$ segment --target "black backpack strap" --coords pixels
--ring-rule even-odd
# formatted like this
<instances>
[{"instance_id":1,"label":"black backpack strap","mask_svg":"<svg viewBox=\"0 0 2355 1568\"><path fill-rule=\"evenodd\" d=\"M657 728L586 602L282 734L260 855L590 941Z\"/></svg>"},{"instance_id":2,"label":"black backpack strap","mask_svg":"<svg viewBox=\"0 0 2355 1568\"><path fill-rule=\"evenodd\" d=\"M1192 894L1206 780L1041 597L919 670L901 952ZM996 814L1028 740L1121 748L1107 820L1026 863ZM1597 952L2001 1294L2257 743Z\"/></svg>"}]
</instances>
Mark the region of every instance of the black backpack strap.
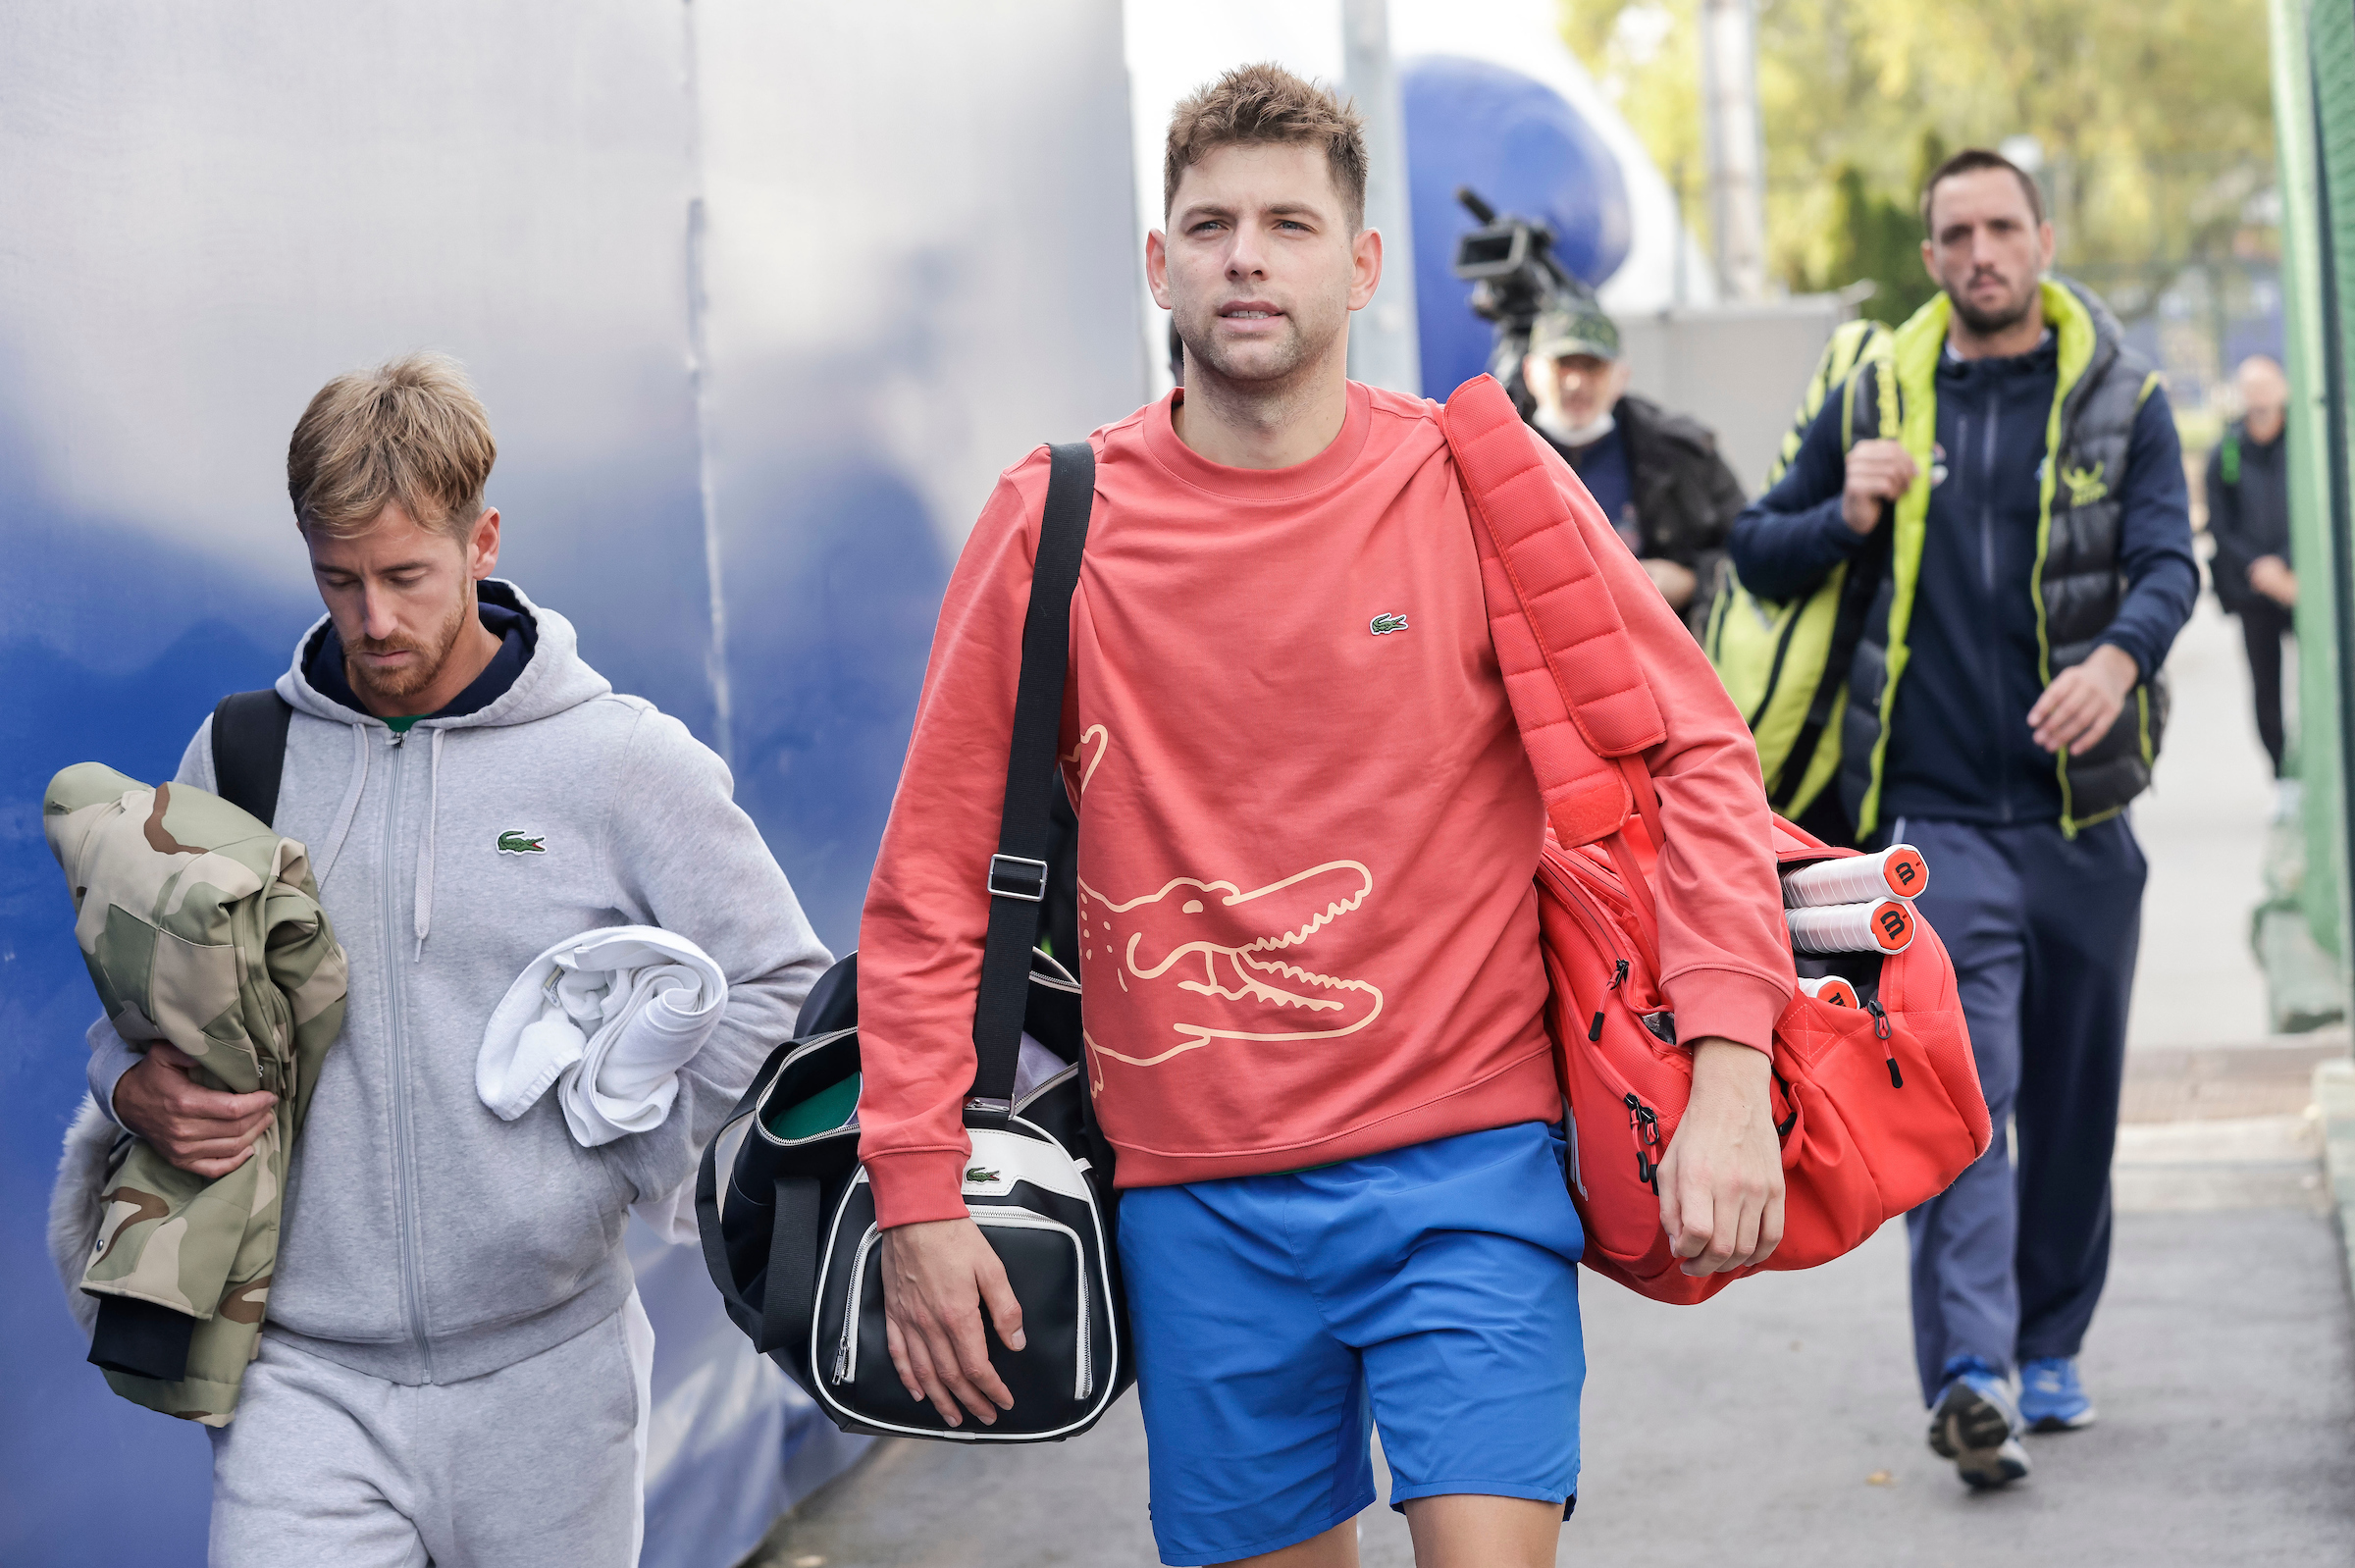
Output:
<instances>
[{"instance_id":1,"label":"black backpack strap","mask_svg":"<svg viewBox=\"0 0 2355 1568\"><path fill-rule=\"evenodd\" d=\"M1890 565L1895 504L1884 501L1876 529L1850 563L1841 591L1825 660L1806 716L1776 781L1782 786L1775 810L1789 813L1805 783L1836 701L1849 678L1873 601ZM1858 366L1843 394L1847 399L1848 444L1896 435L1885 428L1891 417L1902 430L1902 402L1893 384L1884 385L1888 366L1868 359Z\"/></svg>"},{"instance_id":2,"label":"black backpack strap","mask_svg":"<svg viewBox=\"0 0 2355 1568\"><path fill-rule=\"evenodd\" d=\"M1032 952L1048 881L1052 792L1062 787L1056 763L1065 697L1071 599L1077 582L1094 493L1094 455L1085 442L1051 446L1051 469L1025 623L997 854L983 870L991 904L973 1024L976 1063L971 1109L1002 1116L1010 1112L1027 1000Z\"/></svg>"},{"instance_id":3,"label":"black backpack strap","mask_svg":"<svg viewBox=\"0 0 2355 1568\"><path fill-rule=\"evenodd\" d=\"M1890 553L1890 508L1884 506L1883 521L1850 564L1841 591L1825 660L1806 717L1789 753L1780 778L1782 799L1774 805L1777 811L1790 812L1806 780L1838 696L1847 684L1874 599L1888 568Z\"/></svg>"},{"instance_id":4,"label":"black backpack strap","mask_svg":"<svg viewBox=\"0 0 2355 1568\"><path fill-rule=\"evenodd\" d=\"M273 688L230 694L217 705L212 718L211 745L217 795L270 826L274 821L292 708Z\"/></svg>"}]
</instances>

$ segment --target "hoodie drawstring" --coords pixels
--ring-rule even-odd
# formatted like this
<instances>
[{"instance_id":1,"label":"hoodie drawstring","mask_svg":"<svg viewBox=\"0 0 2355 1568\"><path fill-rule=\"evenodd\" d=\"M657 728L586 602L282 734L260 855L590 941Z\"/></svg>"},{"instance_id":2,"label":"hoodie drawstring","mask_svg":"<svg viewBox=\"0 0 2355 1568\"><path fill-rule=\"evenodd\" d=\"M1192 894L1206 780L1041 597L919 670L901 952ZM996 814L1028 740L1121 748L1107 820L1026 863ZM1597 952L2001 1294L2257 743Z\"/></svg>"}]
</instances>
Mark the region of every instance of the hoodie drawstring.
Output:
<instances>
[{"instance_id":1,"label":"hoodie drawstring","mask_svg":"<svg viewBox=\"0 0 2355 1568\"><path fill-rule=\"evenodd\" d=\"M349 726L354 742L355 757L349 782L322 855L314 857L315 885L323 890L344 843L361 800L369 768L369 746L367 726L355 723Z\"/></svg>"},{"instance_id":2,"label":"hoodie drawstring","mask_svg":"<svg viewBox=\"0 0 2355 1568\"><path fill-rule=\"evenodd\" d=\"M412 962L421 962L423 949L430 931L432 894L436 863L439 764L445 730L438 726L431 731L428 810L422 861L417 870L414 913L415 955Z\"/></svg>"}]
</instances>

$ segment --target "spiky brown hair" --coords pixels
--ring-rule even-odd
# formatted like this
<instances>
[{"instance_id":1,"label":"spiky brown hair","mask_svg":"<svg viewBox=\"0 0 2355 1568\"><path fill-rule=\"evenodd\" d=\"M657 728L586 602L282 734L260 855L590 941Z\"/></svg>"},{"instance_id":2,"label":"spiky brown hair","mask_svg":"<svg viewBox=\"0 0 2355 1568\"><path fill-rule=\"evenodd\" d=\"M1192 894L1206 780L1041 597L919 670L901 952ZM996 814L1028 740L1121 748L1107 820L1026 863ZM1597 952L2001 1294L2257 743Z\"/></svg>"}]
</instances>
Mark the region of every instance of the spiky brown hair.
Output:
<instances>
[{"instance_id":1,"label":"spiky brown hair","mask_svg":"<svg viewBox=\"0 0 2355 1568\"><path fill-rule=\"evenodd\" d=\"M1295 143L1320 145L1327 154L1334 186L1345 202L1352 230L1363 225L1368 163L1360 114L1329 89L1269 62L1233 69L1182 100L1173 113L1165 149L1165 219L1173 207L1178 183L1185 170L1218 147L1238 144Z\"/></svg>"}]
</instances>

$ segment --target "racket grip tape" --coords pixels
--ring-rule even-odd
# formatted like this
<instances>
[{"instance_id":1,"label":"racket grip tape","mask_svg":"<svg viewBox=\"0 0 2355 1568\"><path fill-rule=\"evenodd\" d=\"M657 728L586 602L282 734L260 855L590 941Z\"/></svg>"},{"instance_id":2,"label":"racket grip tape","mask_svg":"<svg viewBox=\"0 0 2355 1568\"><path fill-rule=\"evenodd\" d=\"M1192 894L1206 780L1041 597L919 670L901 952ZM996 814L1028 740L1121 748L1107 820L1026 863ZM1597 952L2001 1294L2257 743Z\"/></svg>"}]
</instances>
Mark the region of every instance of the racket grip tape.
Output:
<instances>
[{"instance_id":1,"label":"racket grip tape","mask_svg":"<svg viewBox=\"0 0 2355 1568\"><path fill-rule=\"evenodd\" d=\"M1886 898L1875 901L1786 910L1786 920L1795 952L1812 954L1874 952L1891 955L1905 951L1912 939L1915 919L1910 903Z\"/></svg>"},{"instance_id":2,"label":"racket grip tape","mask_svg":"<svg viewBox=\"0 0 2355 1568\"><path fill-rule=\"evenodd\" d=\"M1783 875L1782 894L1786 908L1826 907L1892 897L1910 900L1917 898L1928 888L1926 859L1911 845L1899 844L1877 853L1817 862Z\"/></svg>"}]
</instances>

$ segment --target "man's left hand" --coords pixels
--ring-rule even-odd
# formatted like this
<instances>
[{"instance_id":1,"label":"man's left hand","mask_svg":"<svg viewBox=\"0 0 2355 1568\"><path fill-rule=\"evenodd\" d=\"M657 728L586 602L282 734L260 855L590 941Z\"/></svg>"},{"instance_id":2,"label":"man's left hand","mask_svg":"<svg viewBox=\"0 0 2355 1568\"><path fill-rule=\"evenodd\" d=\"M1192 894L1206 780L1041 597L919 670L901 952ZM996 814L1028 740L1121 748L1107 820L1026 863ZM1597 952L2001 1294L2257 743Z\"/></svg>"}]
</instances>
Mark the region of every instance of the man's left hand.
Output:
<instances>
[{"instance_id":1,"label":"man's left hand","mask_svg":"<svg viewBox=\"0 0 2355 1568\"><path fill-rule=\"evenodd\" d=\"M1671 608L1681 611L1692 602L1699 585L1699 578L1694 570L1670 559L1659 557L1642 557L1640 561Z\"/></svg>"},{"instance_id":2,"label":"man's left hand","mask_svg":"<svg viewBox=\"0 0 2355 1568\"><path fill-rule=\"evenodd\" d=\"M2028 713L2035 744L2051 754L2066 748L2075 751L2107 734L2141 676L2135 658L2112 644L2097 647L2085 660L2055 677Z\"/></svg>"},{"instance_id":3,"label":"man's left hand","mask_svg":"<svg viewBox=\"0 0 2355 1568\"><path fill-rule=\"evenodd\" d=\"M1692 1046L1694 1073L1690 1103L1658 1170L1661 1224L1684 1274L1697 1278L1763 1263L1778 1247L1785 1226L1785 1184L1780 1145L1769 1105L1769 1057L1756 1049L1725 1039L1703 1038Z\"/></svg>"}]
</instances>

